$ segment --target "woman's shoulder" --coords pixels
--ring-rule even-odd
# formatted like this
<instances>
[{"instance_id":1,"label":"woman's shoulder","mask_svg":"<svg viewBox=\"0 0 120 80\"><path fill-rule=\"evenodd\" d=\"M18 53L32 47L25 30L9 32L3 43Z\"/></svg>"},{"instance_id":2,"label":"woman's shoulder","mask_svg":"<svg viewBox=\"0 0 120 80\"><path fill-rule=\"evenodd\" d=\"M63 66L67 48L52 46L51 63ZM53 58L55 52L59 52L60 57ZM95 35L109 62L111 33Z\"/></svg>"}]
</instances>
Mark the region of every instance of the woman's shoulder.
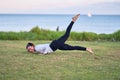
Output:
<instances>
[{"instance_id":1,"label":"woman's shoulder","mask_svg":"<svg viewBox=\"0 0 120 80\"><path fill-rule=\"evenodd\" d=\"M47 44L39 44L35 46L37 47L48 46L49 46L49 43L45 43Z\"/></svg>"}]
</instances>

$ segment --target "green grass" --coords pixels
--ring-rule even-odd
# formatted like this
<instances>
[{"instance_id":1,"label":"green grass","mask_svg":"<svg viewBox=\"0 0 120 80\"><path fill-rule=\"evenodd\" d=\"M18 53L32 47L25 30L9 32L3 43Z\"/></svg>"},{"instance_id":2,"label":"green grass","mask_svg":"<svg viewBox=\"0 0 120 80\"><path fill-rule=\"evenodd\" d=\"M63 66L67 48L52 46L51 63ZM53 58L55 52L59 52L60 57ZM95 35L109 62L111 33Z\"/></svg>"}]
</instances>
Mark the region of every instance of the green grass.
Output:
<instances>
[{"instance_id":1,"label":"green grass","mask_svg":"<svg viewBox=\"0 0 120 80\"><path fill-rule=\"evenodd\" d=\"M70 41L66 42L72 45L77 45L90 47L94 49L95 54L94 56L89 54L88 52L82 51L61 51L59 50L53 53L46 55L29 54L25 49L26 43L30 41L22 41L16 40L18 41L7 40L5 41L1 40L0 43L0 80L120 80L120 42L98 42L72 41ZM36 44L50 42L48 41L31 41L34 42Z\"/></svg>"},{"instance_id":2,"label":"green grass","mask_svg":"<svg viewBox=\"0 0 120 80\"><path fill-rule=\"evenodd\" d=\"M21 32L23 31L19 32L6 32L0 31L0 40L51 40L56 39L63 35L65 32L66 31L62 31L56 32L58 31L53 31L42 29L41 29L37 26L35 27L28 32ZM115 32L110 34L98 34L91 32L71 32L69 39L69 40L76 41L115 41L113 42L118 41L120 41L120 30L119 30Z\"/></svg>"}]
</instances>

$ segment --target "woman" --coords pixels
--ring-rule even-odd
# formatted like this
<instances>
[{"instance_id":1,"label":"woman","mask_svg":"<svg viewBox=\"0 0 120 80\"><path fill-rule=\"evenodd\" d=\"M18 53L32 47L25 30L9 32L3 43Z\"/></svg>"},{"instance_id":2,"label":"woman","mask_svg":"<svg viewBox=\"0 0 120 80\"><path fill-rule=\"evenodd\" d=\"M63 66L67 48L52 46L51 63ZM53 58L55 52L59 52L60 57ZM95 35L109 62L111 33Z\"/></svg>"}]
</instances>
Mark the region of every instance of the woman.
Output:
<instances>
[{"instance_id":1,"label":"woman","mask_svg":"<svg viewBox=\"0 0 120 80\"><path fill-rule=\"evenodd\" d=\"M43 54L46 54L51 53L57 50L57 49L62 50L78 50L87 51L91 53L92 55L93 52L91 48L88 48L80 46L73 46L66 44L65 43L65 42L68 38L70 34L71 29L73 25L76 21L80 15L81 14L78 14L73 17L71 22L67 28L65 34L56 40L54 40L49 44L44 44L36 45L36 46L32 43L28 43L26 47L26 48L28 51L29 52L34 53L35 52Z\"/></svg>"}]
</instances>

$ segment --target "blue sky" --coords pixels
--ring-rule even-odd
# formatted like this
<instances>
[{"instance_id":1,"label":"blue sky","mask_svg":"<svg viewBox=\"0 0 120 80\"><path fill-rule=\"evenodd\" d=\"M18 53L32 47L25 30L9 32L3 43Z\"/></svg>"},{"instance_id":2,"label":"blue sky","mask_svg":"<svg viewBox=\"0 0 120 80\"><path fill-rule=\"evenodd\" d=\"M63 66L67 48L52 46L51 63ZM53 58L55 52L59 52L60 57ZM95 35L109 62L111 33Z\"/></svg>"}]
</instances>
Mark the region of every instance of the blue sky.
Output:
<instances>
[{"instance_id":1,"label":"blue sky","mask_svg":"<svg viewBox=\"0 0 120 80\"><path fill-rule=\"evenodd\" d=\"M120 0L1 0L0 3L0 14L9 13L7 14L11 13L15 13L20 14L20 13L25 14L77 14L75 13L88 14L86 13L91 12L93 14L101 14L120 15Z\"/></svg>"}]
</instances>

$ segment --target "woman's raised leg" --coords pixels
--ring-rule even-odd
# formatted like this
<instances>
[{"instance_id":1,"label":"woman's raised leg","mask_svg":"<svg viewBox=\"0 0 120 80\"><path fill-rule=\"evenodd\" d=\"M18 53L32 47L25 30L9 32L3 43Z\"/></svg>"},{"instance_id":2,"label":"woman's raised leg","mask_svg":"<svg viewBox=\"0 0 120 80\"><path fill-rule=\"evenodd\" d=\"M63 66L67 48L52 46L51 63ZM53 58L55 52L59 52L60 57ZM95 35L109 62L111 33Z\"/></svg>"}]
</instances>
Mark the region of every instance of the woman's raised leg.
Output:
<instances>
[{"instance_id":1,"label":"woman's raised leg","mask_svg":"<svg viewBox=\"0 0 120 80\"><path fill-rule=\"evenodd\" d=\"M65 34L58 39L57 39L60 43L64 43L68 38L70 34L71 29L74 23L75 21L76 23L76 21L80 15L81 14L78 14L73 17L71 22L67 28Z\"/></svg>"}]
</instances>

